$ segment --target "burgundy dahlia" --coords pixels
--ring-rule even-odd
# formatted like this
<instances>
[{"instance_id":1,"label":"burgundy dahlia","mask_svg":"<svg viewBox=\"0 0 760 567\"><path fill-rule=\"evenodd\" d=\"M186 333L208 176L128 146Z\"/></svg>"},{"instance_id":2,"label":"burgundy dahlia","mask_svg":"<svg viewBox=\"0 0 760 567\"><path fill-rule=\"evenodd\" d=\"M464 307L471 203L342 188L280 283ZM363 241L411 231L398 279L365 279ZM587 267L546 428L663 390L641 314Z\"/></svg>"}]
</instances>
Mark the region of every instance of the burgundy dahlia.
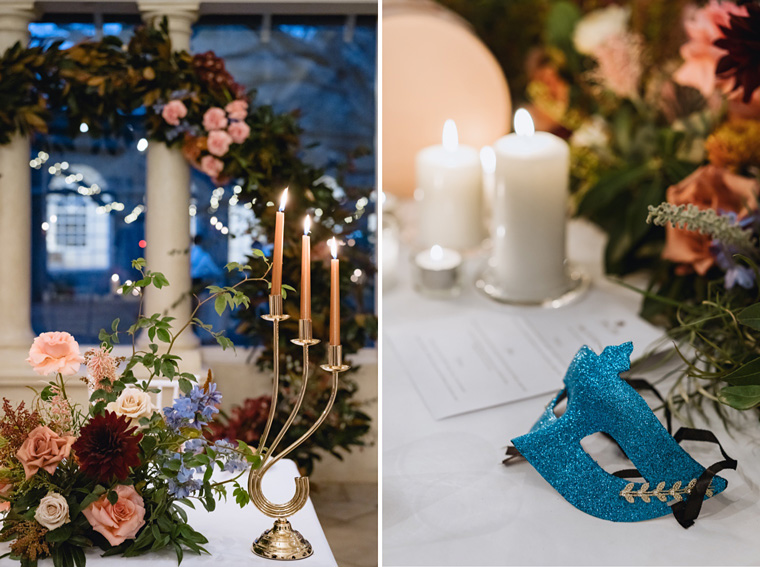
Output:
<instances>
[{"instance_id":1,"label":"burgundy dahlia","mask_svg":"<svg viewBox=\"0 0 760 567\"><path fill-rule=\"evenodd\" d=\"M747 11L747 16L731 14L729 27L719 26L725 37L715 40L714 45L729 52L718 61L716 72L718 76L725 79L733 78L734 82L731 91L743 88L743 103L749 103L753 93L760 85L760 5L752 3L744 5Z\"/></svg>"},{"instance_id":2,"label":"burgundy dahlia","mask_svg":"<svg viewBox=\"0 0 760 567\"><path fill-rule=\"evenodd\" d=\"M131 420L125 416L119 416L115 413L106 411L104 415L93 417L88 424L81 428L79 437L72 447L79 462L80 467L86 475L101 482L110 482L114 477L121 481L127 479L131 467L136 467L140 465L139 452L139 443L142 438L142 434L134 434L138 427L131 427Z\"/></svg>"}]
</instances>

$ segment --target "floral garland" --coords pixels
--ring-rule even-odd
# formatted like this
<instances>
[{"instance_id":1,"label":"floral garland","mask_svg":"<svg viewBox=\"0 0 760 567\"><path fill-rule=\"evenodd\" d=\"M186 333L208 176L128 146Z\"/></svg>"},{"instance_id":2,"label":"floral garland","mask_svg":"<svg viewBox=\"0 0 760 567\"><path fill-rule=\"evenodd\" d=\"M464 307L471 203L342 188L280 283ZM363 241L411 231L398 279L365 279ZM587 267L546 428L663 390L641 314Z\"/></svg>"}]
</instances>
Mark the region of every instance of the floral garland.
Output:
<instances>
[{"instance_id":1,"label":"floral garland","mask_svg":"<svg viewBox=\"0 0 760 567\"><path fill-rule=\"evenodd\" d=\"M271 205L285 186L291 187L286 219L283 282L298 282L301 222L307 212L319 218L312 228L313 242L324 242L348 228L347 219L356 224L374 210L372 201L360 208L352 205L368 195L365 188L342 187L340 182L301 160L296 114L276 114L270 106L254 105L254 93L247 93L226 70L224 61L211 52L193 55L172 50L165 21L157 28L147 26L137 29L127 44L112 36L62 49L59 43L31 48L17 44L0 57L0 143L8 143L15 132L45 134L54 109L65 109L68 134L73 138L80 134L80 124L86 124L89 136L121 136L128 119L137 109L144 108L147 138L181 150L189 163L221 185L234 180L240 187L239 202L251 208L258 220L252 236L264 242L273 231ZM372 302L365 297L364 282L371 282L375 272L371 255L355 247L345 246L341 253L341 288L350 291L342 297L344 351L351 354L376 338L377 325ZM349 376L342 381L341 397L346 401L337 407L344 448L363 445L371 419L360 411L360 404L352 399L356 386ZM267 290L244 282L243 287L253 307L239 314L240 330L266 345L258 364L266 365L271 358L270 330L258 316L257 307L266 302ZM312 311L315 334L325 334L329 309L329 288L320 282L326 274L319 258L327 260L328 252L325 246L313 250L314 276ZM313 467L315 446L333 452L336 446L329 436L310 439L299 465ZM283 377L283 387L300 377L299 360L291 358L286 348L288 375ZM314 357L325 357L324 344L314 349ZM291 338L287 328L282 335L283 344ZM257 259L253 254L247 261L250 265Z\"/></svg>"},{"instance_id":2,"label":"floral garland","mask_svg":"<svg viewBox=\"0 0 760 567\"><path fill-rule=\"evenodd\" d=\"M226 497L228 484L241 507L249 503L248 491L238 482L248 469L262 464L258 453L242 441L208 440L209 427L223 398L210 374L203 384L196 383L195 375L180 371L181 359L171 351L178 337L192 326L207 327L196 317L200 304L181 328L173 330L170 317L142 314L142 300L137 321L126 330L120 330L118 318L109 331L101 330L101 345L82 356L76 339L67 332L46 332L34 339L27 361L39 375L55 377L42 391L31 411L22 403L15 408L4 398L0 429L0 512L5 512L0 529L0 541L11 542L10 558L19 560L23 566L35 566L40 558L52 557L55 567L84 566L86 549L98 546L109 555L135 556L167 547L173 548L180 562L186 550L200 554L207 539L188 525L184 506L194 507L195 500L212 512L217 498ZM142 258L132 263L142 276L138 282L121 287L123 294L137 290L142 299L145 288L169 285L161 273L148 271ZM66 392L66 380L77 375L83 362L88 373L83 378L91 392L89 407L83 408L71 401ZM161 392L150 384L159 377L177 381L182 394L163 410L155 406L150 395ZM233 308L249 305L249 300L239 289L239 285L215 291L201 303L216 302ZM124 359L113 356L113 345L126 336L132 344L132 354ZM270 264L262 259L261 277L244 276L243 282L265 283ZM145 349L137 349L135 339L138 332L144 332L149 341ZM220 333L212 333L224 348L230 344ZM228 265L228 270L248 271L252 268ZM224 478L214 477L215 470L228 473Z\"/></svg>"}]
</instances>

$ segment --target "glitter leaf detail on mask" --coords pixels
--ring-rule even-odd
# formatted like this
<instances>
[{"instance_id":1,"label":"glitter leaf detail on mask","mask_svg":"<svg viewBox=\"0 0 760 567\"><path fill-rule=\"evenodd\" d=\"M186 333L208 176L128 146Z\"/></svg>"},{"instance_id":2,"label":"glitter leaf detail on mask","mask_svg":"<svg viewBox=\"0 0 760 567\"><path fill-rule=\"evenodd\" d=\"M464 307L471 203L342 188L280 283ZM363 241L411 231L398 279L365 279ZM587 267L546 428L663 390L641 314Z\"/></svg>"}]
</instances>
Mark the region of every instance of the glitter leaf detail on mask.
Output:
<instances>
[{"instance_id":1,"label":"glitter leaf detail on mask","mask_svg":"<svg viewBox=\"0 0 760 567\"><path fill-rule=\"evenodd\" d=\"M676 481L670 489L665 489L666 484L664 481L659 483L653 491L649 491L649 483L643 483L638 490L634 490L635 484L632 482L627 484L620 494L627 502L633 504L636 497L641 498L645 503L649 503L653 497L665 503L670 496L673 502L679 502L683 500L683 495L689 495L697 482L697 479L692 479L685 488L681 488L682 484L681 481ZM707 497L713 497L713 490L708 487L706 494Z\"/></svg>"}]
</instances>

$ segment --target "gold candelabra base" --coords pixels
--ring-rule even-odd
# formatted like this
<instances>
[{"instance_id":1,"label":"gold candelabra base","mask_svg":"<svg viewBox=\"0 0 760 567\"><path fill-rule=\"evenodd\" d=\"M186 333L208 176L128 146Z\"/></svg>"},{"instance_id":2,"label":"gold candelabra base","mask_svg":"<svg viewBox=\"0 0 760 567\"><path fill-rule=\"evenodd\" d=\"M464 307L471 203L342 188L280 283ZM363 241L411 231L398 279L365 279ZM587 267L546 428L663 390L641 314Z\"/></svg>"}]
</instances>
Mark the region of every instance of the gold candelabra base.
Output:
<instances>
[{"instance_id":1,"label":"gold candelabra base","mask_svg":"<svg viewBox=\"0 0 760 567\"><path fill-rule=\"evenodd\" d=\"M254 542L251 548L252 552L258 556L269 559L280 560L293 560L304 559L313 555L313 549L310 543L297 531L293 529L289 521L283 518L277 518L273 527L267 530L258 538Z\"/></svg>"},{"instance_id":2,"label":"gold candelabra base","mask_svg":"<svg viewBox=\"0 0 760 567\"><path fill-rule=\"evenodd\" d=\"M327 417L334 403L338 389L339 374L350 369L342 360L342 346L331 344L328 348L328 362L320 367L331 375L329 400L321 415L301 437L277 455L272 457L276 448L293 422L303 402L309 376L309 347L321 342L313 338L311 319L299 319L299 338L291 341L303 349L303 375L301 387L293 408L286 422L270 446L266 444L277 406L279 378L279 323L289 317L283 313L281 296L269 296L270 313L261 317L273 323L274 374L273 379L272 401L268 418L258 449L262 459L261 469L251 469L248 485L251 500L260 511L275 519L274 526L256 539L251 548L253 553L264 558L280 560L295 560L307 558L313 554L312 546L299 532L293 529L287 518L293 515L307 503L309 491L309 477L297 477L295 494L288 502L276 504L268 500L261 489L262 478L275 463L297 447L317 430Z\"/></svg>"}]
</instances>

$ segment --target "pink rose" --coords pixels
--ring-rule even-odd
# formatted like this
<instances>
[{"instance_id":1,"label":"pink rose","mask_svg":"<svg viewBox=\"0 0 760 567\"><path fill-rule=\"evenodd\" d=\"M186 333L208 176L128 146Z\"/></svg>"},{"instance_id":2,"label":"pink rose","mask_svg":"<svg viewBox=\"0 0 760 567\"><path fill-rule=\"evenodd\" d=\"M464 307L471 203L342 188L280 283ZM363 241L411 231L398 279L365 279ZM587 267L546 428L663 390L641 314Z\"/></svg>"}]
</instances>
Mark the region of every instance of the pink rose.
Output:
<instances>
[{"instance_id":1,"label":"pink rose","mask_svg":"<svg viewBox=\"0 0 760 567\"><path fill-rule=\"evenodd\" d=\"M229 103L224 107L229 117L230 118L236 120L243 120L246 118L248 111L248 102L242 99L238 99Z\"/></svg>"},{"instance_id":2,"label":"pink rose","mask_svg":"<svg viewBox=\"0 0 760 567\"><path fill-rule=\"evenodd\" d=\"M136 492L133 486L119 485L114 489L118 497L117 502L112 505L105 494L82 511L92 528L104 536L112 546L118 546L127 539L134 539L139 531L145 524L145 510L143 498Z\"/></svg>"},{"instance_id":3,"label":"pink rose","mask_svg":"<svg viewBox=\"0 0 760 567\"><path fill-rule=\"evenodd\" d=\"M76 439L70 436L61 437L46 426L39 426L32 430L16 454L25 471L26 479L30 478L42 468L52 475L62 460L69 457L72 445Z\"/></svg>"},{"instance_id":4,"label":"pink rose","mask_svg":"<svg viewBox=\"0 0 760 567\"><path fill-rule=\"evenodd\" d=\"M0 498L7 498L13 490L13 484L0 482ZM0 512L6 511L10 509L10 502L0 499Z\"/></svg>"},{"instance_id":5,"label":"pink rose","mask_svg":"<svg viewBox=\"0 0 760 567\"><path fill-rule=\"evenodd\" d=\"M78 343L71 334L64 332L45 332L34 339L27 362L31 364L36 372L41 375L47 375L55 373L60 373L65 376L76 374L84 360L80 352Z\"/></svg>"},{"instance_id":6,"label":"pink rose","mask_svg":"<svg viewBox=\"0 0 760 567\"><path fill-rule=\"evenodd\" d=\"M184 118L187 114L187 109L183 102L179 100L172 100L164 106L161 113L164 120L169 124L175 126L179 125L180 119Z\"/></svg>"},{"instance_id":7,"label":"pink rose","mask_svg":"<svg viewBox=\"0 0 760 567\"><path fill-rule=\"evenodd\" d=\"M676 205L685 205L692 204L701 209L711 208L717 211L738 213L739 218L745 217L752 210L757 209L757 201L760 185L756 180L738 175L713 165L701 167L677 184L667 189L667 202ZM680 264L676 272L683 275L694 271L704 276L715 263L715 259L710 249L711 237L699 232L676 228L669 225L666 228L666 244L661 256L665 259Z\"/></svg>"},{"instance_id":8,"label":"pink rose","mask_svg":"<svg viewBox=\"0 0 760 567\"><path fill-rule=\"evenodd\" d=\"M209 133L207 141L207 149L212 154L219 157L223 156L228 152L230 144L232 143L233 139L227 132L220 130L215 130Z\"/></svg>"},{"instance_id":9,"label":"pink rose","mask_svg":"<svg viewBox=\"0 0 760 567\"><path fill-rule=\"evenodd\" d=\"M201 170L207 175L212 178L217 178L221 173L224 167L224 163L220 160L209 155L205 155L200 161L200 166Z\"/></svg>"},{"instance_id":10,"label":"pink rose","mask_svg":"<svg viewBox=\"0 0 760 567\"><path fill-rule=\"evenodd\" d=\"M240 121L236 121L229 126L227 131L231 137L233 142L238 143L243 143L247 139L250 134L250 127L244 122Z\"/></svg>"},{"instance_id":11,"label":"pink rose","mask_svg":"<svg viewBox=\"0 0 760 567\"><path fill-rule=\"evenodd\" d=\"M685 86L690 86L700 90L705 97L709 97L714 91L717 85L716 78L717 61L727 52L713 45L714 41L724 36L719 26L728 27L731 14L747 16L747 7L739 6L731 2L712 0L703 8L693 9L685 21L684 26L689 40L681 47L680 52L684 62L673 76L676 82Z\"/></svg>"},{"instance_id":12,"label":"pink rose","mask_svg":"<svg viewBox=\"0 0 760 567\"><path fill-rule=\"evenodd\" d=\"M226 128L228 121L224 110L217 107L213 107L206 111L203 117L203 125L206 130L210 132L214 130L220 130Z\"/></svg>"}]
</instances>

